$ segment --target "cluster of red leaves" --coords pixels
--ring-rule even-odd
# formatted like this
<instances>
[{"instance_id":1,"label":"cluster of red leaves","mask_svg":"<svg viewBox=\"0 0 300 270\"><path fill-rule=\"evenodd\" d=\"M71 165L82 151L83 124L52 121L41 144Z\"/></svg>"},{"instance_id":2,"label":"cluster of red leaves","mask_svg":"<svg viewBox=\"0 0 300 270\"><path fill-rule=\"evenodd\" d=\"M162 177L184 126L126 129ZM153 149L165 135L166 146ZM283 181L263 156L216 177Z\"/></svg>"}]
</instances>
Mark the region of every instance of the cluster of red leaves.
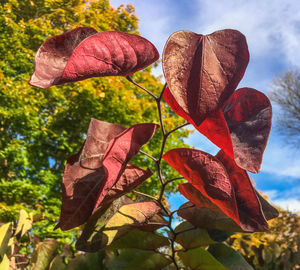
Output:
<instances>
[{"instance_id":1,"label":"cluster of red leaves","mask_svg":"<svg viewBox=\"0 0 300 270\"><path fill-rule=\"evenodd\" d=\"M272 110L269 100L263 93L251 88L235 89L243 76L249 60L249 55L245 37L240 32L233 30L221 30L206 36L187 31L180 31L171 35L165 46L163 57L163 69L168 86L165 90L163 97L175 112L185 119L221 149L215 157L201 151L190 149L173 149L162 157L190 183L179 185L179 191L198 209L205 209L211 214L206 217L229 217L230 222L235 224L235 229L250 232L268 230L266 215L273 218L276 214L276 210L260 197L253 187L246 170L253 172L259 171L270 130ZM57 226L64 230L70 229L85 223L96 210L102 207L106 208L112 201L133 190L153 173L149 170L144 170L128 163L137 154L142 145L149 141L159 125L148 123L135 125L127 129L118 125L92 119L88 130L86 139L80 151L68 159L63 178L63 198L60 221ZM30 80L31 85L44 88L64 83L77 81L96 76L127 76L155 62L159 57L157 50L148 40L136 35L111 31L99 33L90 27L82 27L70 31L62 35L49 38L39 49L35 60L36 68ZM196 218L189 218L191 209L182 207L178 214L192 222L197 224ZM152 216L157 213L157 206L152 209L147 215ZM264 209L268 209L268 214L264 213Z\"/></svg>"},{"instance_id":2,"label":"cluster of red leaves","mask_svg":"<svg viewBox=\"0 0 300 270\"><path fill-rule=\"evenodd\" d=\"M244 73L249 60L248 48L245 37L239 32L234 30L221 30L205 36L186 31L180 31L173 34L166 43L163 56L163 67L168 87L164 93L164 98L174 111L189 122L200 132L222 149L215 157L201 151L190 149L174 149L166 153L163 158L176 170L188 180L190 184L180 186L179 191L196 206L209 208L200 197L198 191L223 213L232 219L245 231L264 231L269 228L259 200L250 180L246 170L257 173L260 169L263 155L271 128L272 109L269 99L262 93L254 89L246 88L235 90Z\"/></svg>"}]
</instances>

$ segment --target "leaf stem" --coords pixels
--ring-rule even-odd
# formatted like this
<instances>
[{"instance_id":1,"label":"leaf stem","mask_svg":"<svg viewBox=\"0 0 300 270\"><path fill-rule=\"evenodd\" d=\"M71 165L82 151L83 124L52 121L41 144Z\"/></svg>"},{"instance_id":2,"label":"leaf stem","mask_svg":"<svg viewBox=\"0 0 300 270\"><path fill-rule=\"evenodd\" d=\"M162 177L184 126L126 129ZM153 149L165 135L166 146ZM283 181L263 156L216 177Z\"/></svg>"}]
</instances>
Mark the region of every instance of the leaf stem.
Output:
<instances>
[{"instance_id":1,"label":"leaf stem","mask_svg":"<svg viewBox=\"0 0 300 270\"><path fill-rule=\"evenodd\" d=\"M146 92L150 95L156 100L158 99L152 92L140 85L134 81L132 79L130 76L126 76L126 79L132 83L136 86L140 88Z\"/></svg>"},{"instance_id":2,"label":"leaf stem","mask_svg":"<svg viewBox=\"0 0 300 270\"><path fill-rule=\"evenodd\" d=\"M145 155L151 159L155 162L157 162L157 159L152 156L149 154L141 150L139 150L139 152Z\"/></svg>"}]
</instances>

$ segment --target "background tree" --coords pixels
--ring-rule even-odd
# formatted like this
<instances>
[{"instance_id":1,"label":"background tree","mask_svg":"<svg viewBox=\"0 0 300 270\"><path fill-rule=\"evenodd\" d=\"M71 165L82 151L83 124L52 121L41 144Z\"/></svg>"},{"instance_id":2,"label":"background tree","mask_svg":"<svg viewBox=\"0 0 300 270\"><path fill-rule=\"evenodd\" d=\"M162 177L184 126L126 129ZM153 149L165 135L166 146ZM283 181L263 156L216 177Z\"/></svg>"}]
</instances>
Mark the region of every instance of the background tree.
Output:
<instances>
[{"instance_id":1,"label":"background tree","mask_svg":"<svg viewBox=\"0 0 300 270\"><path fill-rule=\"evenodd\" d=\"M283 74L275 79L273 83L273 90L270 94L271 100L275 102L280 107L281 111L278 118L278 122L277 126L279 131L288 139L287 142L294 145L300 146L300 72L299 68L294 70L288 71Z\"/></svg>"},{"instance_id":2,"label":"background tree","mask_svg":"<svg viewBox=\"0 0 300 270\"><path fill-rule=\"evenodd\" d=\"M94 1L74 0L67 1L53 0L48 1L32 0L1 0L0 11L0 172L0 221L6 221L15 219L20 209L24 208L35 214L34 232L41 237L59 237L61 241L72 236L72 232L53 231L60 211L61 197L61 179L66 158L76 152L81 146L91 117L127 126L148 121L159 123L155 102L128 82L125 78L115 77L89 79L83 82L55 87L43 90L29 86L28 81L34 69L33 61L35 52L45 39L79 26L90 26L99 31L114 30L138 34L138 20L131 5L112 8L107 0ZM151 67L134 75L133 79L155 93L159 93L163 85L152 75ZM185 122L164 106L164 117L167 129L171 129ZM188 135L187 131L182 130L174 133L166 148L184 146L182 139ZM155 156L160 149L160 135L152 139L145 151ZM155 175L144 183L141 190L151 194L157 190ZM140 153L134 161L142 167L149 167L153 166L151 161Z\"/></svg>"}]
</instances>

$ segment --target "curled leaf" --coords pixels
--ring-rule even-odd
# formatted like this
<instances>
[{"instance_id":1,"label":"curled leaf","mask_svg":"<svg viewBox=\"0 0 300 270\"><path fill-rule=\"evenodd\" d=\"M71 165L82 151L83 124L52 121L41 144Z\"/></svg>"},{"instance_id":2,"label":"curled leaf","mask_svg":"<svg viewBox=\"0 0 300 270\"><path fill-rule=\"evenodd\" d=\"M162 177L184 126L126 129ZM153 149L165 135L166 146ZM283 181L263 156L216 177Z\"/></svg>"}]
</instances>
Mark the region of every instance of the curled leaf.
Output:
<instances>
[{"instance_id":1,"label":"curled leaf","mask_svg":"<svg viewBox=\"0 0 300 270\"><path fill-rule=\"evenodd\" d=\"M150 170L143 170L128 163L132 157L137 154L141 146L151 138L158 126L154 124L139 124L126 129L121 126L92 119L87 134L86 140L80 152L70 157L67 162L63 178L63 196L60 221L57 226L64 230L70 229L83 224L96 209L102 204L110 202L135 188L144 181L152 174Z\"/></svg>"},{"instance_id":2,"label":"curled leaf","mask_svg":"<svg viewBox=\"0 0 300 270\"><path fill-rule=\"evenodd\" d=\"M202 35L187 31L180 31L176 32L170 36L165 46L163 54L163 68L165 77L171 93L178 104L187 115L198 125L211 113L217 111L230 96L236 88L244 73L249 60L249 53L245 37L239 31L226 29L207 35Z\"/></svg>"},{"instance_id":3,"label":"curled leaf","mask_svg":"<svg viewBox=\"0 0 300 270\"><path fill-rule=\"evenodd\" d=\"M110 31L97 33L95 29L88 27L81 27L72 30L61 35L50 38L42 44L37 53L35 60L35 71L31 78L29 83L33 86L44 88L68 82L73 82L83 80L91 77L114 76L126 76L144 68L156 61L160 57L154 45L145 38L132 34Z\"/></svg>"}]
</instances>

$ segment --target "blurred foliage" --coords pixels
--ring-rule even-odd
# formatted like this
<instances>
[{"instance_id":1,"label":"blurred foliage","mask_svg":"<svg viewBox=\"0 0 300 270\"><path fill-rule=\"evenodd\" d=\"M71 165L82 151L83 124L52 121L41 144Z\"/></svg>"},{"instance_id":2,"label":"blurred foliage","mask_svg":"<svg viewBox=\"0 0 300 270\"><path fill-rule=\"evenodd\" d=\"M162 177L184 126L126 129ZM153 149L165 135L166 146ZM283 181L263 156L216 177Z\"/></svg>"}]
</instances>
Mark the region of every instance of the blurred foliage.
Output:
<instances>
[{"instance_id":1,"label":"blurred foliage","mask_svg":"<svg viewBox=\"0 0 300 270\"><path fill-rule=\"evenodd\" d=\"M228 243L235 249L240 251L247 261L257 270L293 270L300 269L300 216L285 210L279 210L280 212L278 217L269 222L270 228L269 232L262 233L244 234L238 233L230 237Z\"/></svg>"},{"instance_id":2,"label":"blurred foliage","mask_svg":"<svg viewBox=\"0 0 300 270\"><path fill-rule=\"evenodd\" d=\"M128 127L136 123L149 122L159 123L155 102L146 94L123 78L117 77L95 78L75 83L41 90L28 85L28 81L34 69L34 58L36 50L48 38L79 26L93 26L97 31L114 30L138 34L138 20L131 5L122 5L116 9L111 7L108 0L91 1L77 0L62 1L58 0L0 0L0 207L0 223L16 220L19 210L25 208L38 217L33 227L33 233L38 234L41 239L48 237L64 239L68 242L72 241L73 232L52 231L60 214L61 196L61 179L66 158L79 150L83 142L91 116L97 119L124 125ZM133 79L156 94L160 92L163 86L159 79L151 74L151 66L133 75ZM167 131L172 129L183 123L167 106L163 106L164 118ZM174 132L165 149L184 146L183 140L188 134L187 129ZM158 134L142 149L155 157L159 155L161 138L159 131ZM142 185L140 191L156 194L158 189L156 174ZM153 161L140 153L133 162L144 168L149 167L154 169ZM166 173L171 177L176 176L167 168ZM172 184L168 191L175 190L175 184Z\"/></svg>"}]
</instances>

